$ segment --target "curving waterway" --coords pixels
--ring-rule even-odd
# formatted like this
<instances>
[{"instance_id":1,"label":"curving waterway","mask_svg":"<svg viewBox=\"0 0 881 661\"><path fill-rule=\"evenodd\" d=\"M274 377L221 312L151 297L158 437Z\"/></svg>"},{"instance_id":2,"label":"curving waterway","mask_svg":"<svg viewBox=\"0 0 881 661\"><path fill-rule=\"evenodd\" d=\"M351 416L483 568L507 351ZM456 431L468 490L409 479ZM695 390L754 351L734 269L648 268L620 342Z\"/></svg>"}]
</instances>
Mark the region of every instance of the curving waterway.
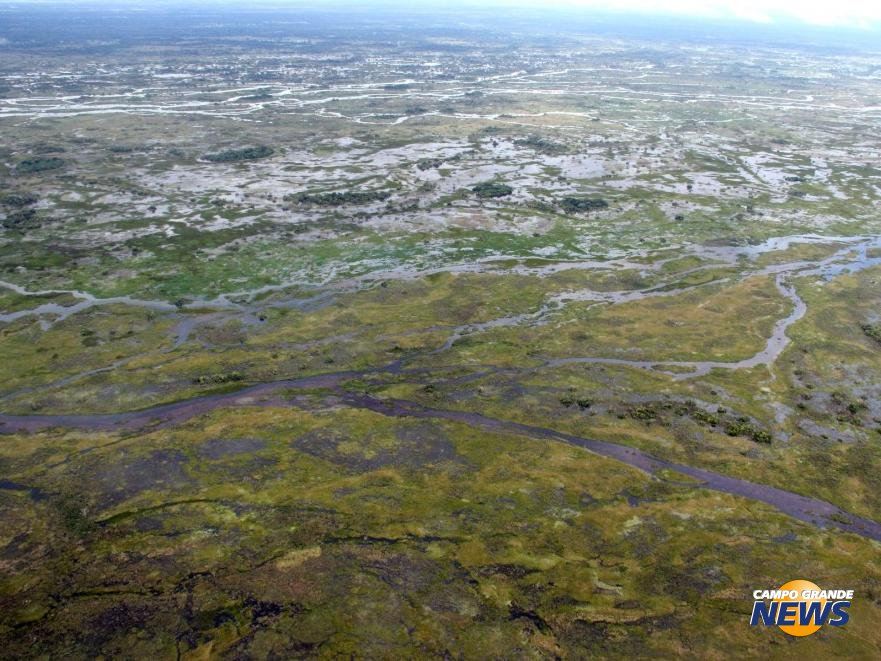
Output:
<instances>
[{"instance_id":1,"label":"curving waterway","mask_svg":"<svg viewBox=\"0 0 881 661\"><path fill-rule=\"evenodd\" d=\"M833 527L881 542L881 523L849 514L830 503L772 487L661 459L631 447L572 435L546 428L492 418L478 413L431 408L410 401L378 399L341 390L344 382L371 375L432 370L404 370L401 361L380 368L332 373L254 385L231 393L208 395L136 411L111 414L53 415L0 415L0 434L27 433L56 428L90 431L145 431L173 425L222 407L292 405L285 391L301 389L333 389L345 405L392 416L450 420L485 429L567 443L622 462L653 475L661 471L673 471L697 480L696 488L705 488L765 503L794 518L821 527ZM702 256L714 260L707 268L738 262L746 249L754 257L768 251L785 249L794 243L816 242L841 243L843 247L822 261L776 264L740 272L739 278L757 275L773 275L779 292L793 303L791 312L777 322L763 349L752 356L736 362L692 361L643 361L598 357L569 357L546 361L545 368L574 363L611 364L670 372L674 378L688 378L709 373L713 369L739 369L772 364L788 345L787 329L806 313L806 306L789 280L797 276L814 276L829 279L841 274L880 265L881 251L881 237L817 237L808 235L773 239L755 247L707 248ZM453 328L451 337L434 354L448 349L463 335L502 326L541 323L569 300L591 301L600 304L612 304L681 292L694 286L673 288L662 285L638 291L614 292L577 291L553 297L536 312L511 316L463 327ZM80 301L67 307L48 302L35 308L0 315L0 321L11 321L27 315L66 317L92 306L122 303L168 312L180 310L166 303L133 299L126 297L99 299L85 292L56 290L32 292L2 281L0 285L23 295L71 294ZM205 318L220 314L217 309L232 308L251 319L257 309L250 304L236 304L227 299L191 304L213 308ZM399 271L372 275L372 283L388 278L412 278L424 274ZM332 285L331 292L367 285L366 278ZM172 350L184 340L195 322L187 321L177 327L178 338ZM324 302L330 292L318 290L316 298ZM291 302L297 307L310 305L310 299ZM598 268L592 261L581 268ZM546 268L558 269L561 265L550 265Z\"/></svg>"},{"instance_id":2,"label":"curving waterway","mask_svg":"<svg viewBox=\"0 0 881 661\"><path fill-rule=\"evenodd\" d=\"M833 504L767 485L755 483L703 469L664 460L632 447L560 432L552 429L503 420L472 412L432 408L412 401L385 399L345 391L340 388L346 381L383 372L400 372L400 363L394 363L382 369L333 373L255 385L236 392L203 396L133 412L87 415L0 415L0 434L35 432L56 428L89 431L124 431L156 429L181 423L219 408L249 406L282 406L291 404L284 391L320 388L333 389L342 403L350 407L369 410L386 416L449 420L492 431L566 443L621 462L652 475L662 471L673 471L697 480L694 488L705 488L767 504L795 519L823 528L834 527L881 543L881 523L847 513Z\"/></svg>"}]
</instances>

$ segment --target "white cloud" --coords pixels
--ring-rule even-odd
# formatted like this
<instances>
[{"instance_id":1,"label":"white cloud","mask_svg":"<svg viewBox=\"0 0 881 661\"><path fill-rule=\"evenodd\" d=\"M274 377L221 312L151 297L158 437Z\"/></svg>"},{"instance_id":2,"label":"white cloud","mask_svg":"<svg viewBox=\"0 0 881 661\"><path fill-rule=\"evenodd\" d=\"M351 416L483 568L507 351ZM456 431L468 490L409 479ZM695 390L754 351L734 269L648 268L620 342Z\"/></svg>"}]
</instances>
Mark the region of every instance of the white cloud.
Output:
<instances>
[{"instance_id":1,"label":"white cloud","mask_svg":"<svg viewBox=\"0 0 881 661\"><path fill-rule=\"evenodd\" d=\"M868 27L881 23L881 0L543 0L542 5L580 6L610 11L671 14L707 18L730 18L762 23L768 23L780 20L793 20L813 25L826 26ZM535 6L535 2L518 2L522 4Z\"/></svg>"}]
</instances>

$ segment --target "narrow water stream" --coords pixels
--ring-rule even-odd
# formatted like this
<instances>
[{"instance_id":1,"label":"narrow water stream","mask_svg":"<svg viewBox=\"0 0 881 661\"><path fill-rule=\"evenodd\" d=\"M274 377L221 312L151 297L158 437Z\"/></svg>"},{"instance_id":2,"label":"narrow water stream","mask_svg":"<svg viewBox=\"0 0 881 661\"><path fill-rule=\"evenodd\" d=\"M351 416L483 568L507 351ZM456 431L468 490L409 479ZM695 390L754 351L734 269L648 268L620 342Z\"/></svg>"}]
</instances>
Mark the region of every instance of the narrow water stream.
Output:
<instances>
[{"instance_id":1,"label":"narrow water stream","mask_svg":"<svg viewBox=\"0 0 881 661\"><path fill-rule=\"evenodd\" d=\"M349 371L255 385L233 393L210 395L133 412L89 415L43 415L21 416L0 414L0 434L35 432L54 428L90 431L150 430L177 424L222 407L251 406L285 406L289 404L283 395L285 390L321 388L334 389L344 404L350 407L369 410L388 416L449 420L484 429L567 443L622 462L650 474L665 470L674 471L698 480L697 488L707 488L767 504L794 518L823 528L833 527L881 542L881 523L849 514L830 503L766 485L758 484L706 470L663 460L632 447L572 435L546 428L493 418L478 413L430 408L411 401L379 399L366 395L347 392L339 389L346 381L382 372L398 372L400 365L395 363L383 370Z\"/></svg>"}]
</instances>

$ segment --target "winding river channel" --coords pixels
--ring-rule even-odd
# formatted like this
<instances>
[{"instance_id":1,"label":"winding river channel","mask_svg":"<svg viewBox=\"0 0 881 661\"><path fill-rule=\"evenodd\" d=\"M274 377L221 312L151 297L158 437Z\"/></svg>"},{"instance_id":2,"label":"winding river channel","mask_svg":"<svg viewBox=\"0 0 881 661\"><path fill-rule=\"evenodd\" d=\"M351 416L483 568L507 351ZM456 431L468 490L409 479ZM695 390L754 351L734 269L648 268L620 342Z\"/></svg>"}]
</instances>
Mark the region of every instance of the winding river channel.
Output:
<instances>
[{"instance_id":1,"label":"winding river channel","mask_svg":"<svg viewBox=\"0 0 881 661\"><path fill-rule=\"evenodd\" d=\"M0 414L0 434L36 432L55 428L88 431L147 431L181 423L219 408L249 406L281 406L291 404L284 395L289 390L323 388L332 389L348 407L370 410L386 416L448 420L488 430L565 443L585 449L595 454L614 459L652 475L662 471L673 471L697 480L695 487L713 490L767 504L796 519L824 528L833 527L881 542L881 523L847 513L830 503L766 485L751 482L707 470L663 460L632 447L568 434L546 428L493 418L479 413L432 408L411 401L381 399L340 389L346 381L377 373L399 371L400 365L396 363L383 370L348 371L255 385L233 393L208 395L139 411L113 414L78 415L35 415L23 416Z\"/></svg>"},{"instance_id":2,"label":"winding river channel","mask_svg":"<svg viewBox=\"0 0 881 661\"><path fill-rule=\"evenodd\" d=\"M546 428L493 418L478 413L432 408L411 401L380 399L343 390L345 382L377 374L397 374L406 371L399 361L385 367L359 371L346 371L252 385L231 393L208 395L136 411L108 414L58 415L22 415L0 414L0 434L36 432L56 428L90 432L147 431L177 424L219 408L249 406L291 406L290 390L328 389L346 406L369 410L388 416L449 420L484 429L570 444L619 461L652 475L667 470L695 479L695 488L709 489L767 504L795 519L824 528L833 527L881 542L881 523L847 513L831 503L707 470L667 461L628 446L568 434ZM774 277L779 292L793 303L791 313L777 322L763 350L746 359L729 363L706 361L672 362L635 361L598 357L572 357L547 361L544 365L550 367L572 363L605 363L657 370L679 368L673 378L687 378L708 373L712 369L738 369L771 364L788 345L787 329L806 313L806 305L788 279L798 276L813 276L827 279L881 264L881 256L874 256L881 247L881 237L820 237L804 236L770 240L761 246L746 249L758 254L800 242L842 243L842 247L823 261L776 264L742 272L738 277L765 275ZM0 315L0 321L10 321L29 315L59 314L65 317L87 307L106 304L142 305L164 312L181 313L169 304L125 298L99 299L84 292L29 292L8 283L0 283L22 295L74 294L80 303L57 310L44 304L36 308ZM462 335L499 326L541 322L566 302L552 300L535 313L516 315L466 327L453 327L451 338L438 351L446 350ZM662 289L656 287L634 292L568 292L565 299L586 300L609 304L674 293L684 289ZM743 248L724 248L707 250L714 261L701 269L736 263L743 258ZM232 304L228 300L202 304L214 308L208 315L217 315L217 308L231 307L252 318L256 309L250 304ZM424 274L398 272L372 275L373 283L392 277L417 277ZM354 282L335 284L334 292L357 288ZM316 298L326 300L327 290L316 292ZM308 306L308 300L295 304Z\"/></svg>"}]
</instances>

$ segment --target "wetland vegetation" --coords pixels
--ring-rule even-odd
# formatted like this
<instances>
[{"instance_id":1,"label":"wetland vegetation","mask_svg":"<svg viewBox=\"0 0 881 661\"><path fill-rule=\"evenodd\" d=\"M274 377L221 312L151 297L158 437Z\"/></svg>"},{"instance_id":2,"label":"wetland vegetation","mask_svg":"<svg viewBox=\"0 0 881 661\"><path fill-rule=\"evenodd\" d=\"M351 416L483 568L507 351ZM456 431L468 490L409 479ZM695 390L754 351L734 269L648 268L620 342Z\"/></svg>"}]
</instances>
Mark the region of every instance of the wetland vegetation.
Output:
<instances>
[{"instance_id":1,"label":"wetland vegetation","mask_svg":"<svg viewBox=\"0 0 881 661\"><path fill-rule=\"evenodd\" d=\"M216 153L204 155L204 159L211 162L218 163L223 163L236 162L266 158L274 154L274 149L262 145L257 146L226 150ZM118 147L111 148L118 153L127 153L124 149L122 150Z\"/></svg>"},{"instance_id":2,"label":"wetland vegetation","mask_svg":"<svg viewBox=\"0 0 881 661\"><path fill-rule=\"evenodd\" d=\"M881 129L877 48L857 41L817 48L771 33L760 46L724 29L714 39L629 26L474 15L417 30L407 16L311 9L96 10L102 21L87 20L72 6L12 5L0 8L0 579L0 643L9 658L583 658L788 656L797 648L779 630L748 627L752 591L799 578L856 590L850 623L797 641L798 654L874 658L881 653Z\"/></svg>"}]
</instances>

